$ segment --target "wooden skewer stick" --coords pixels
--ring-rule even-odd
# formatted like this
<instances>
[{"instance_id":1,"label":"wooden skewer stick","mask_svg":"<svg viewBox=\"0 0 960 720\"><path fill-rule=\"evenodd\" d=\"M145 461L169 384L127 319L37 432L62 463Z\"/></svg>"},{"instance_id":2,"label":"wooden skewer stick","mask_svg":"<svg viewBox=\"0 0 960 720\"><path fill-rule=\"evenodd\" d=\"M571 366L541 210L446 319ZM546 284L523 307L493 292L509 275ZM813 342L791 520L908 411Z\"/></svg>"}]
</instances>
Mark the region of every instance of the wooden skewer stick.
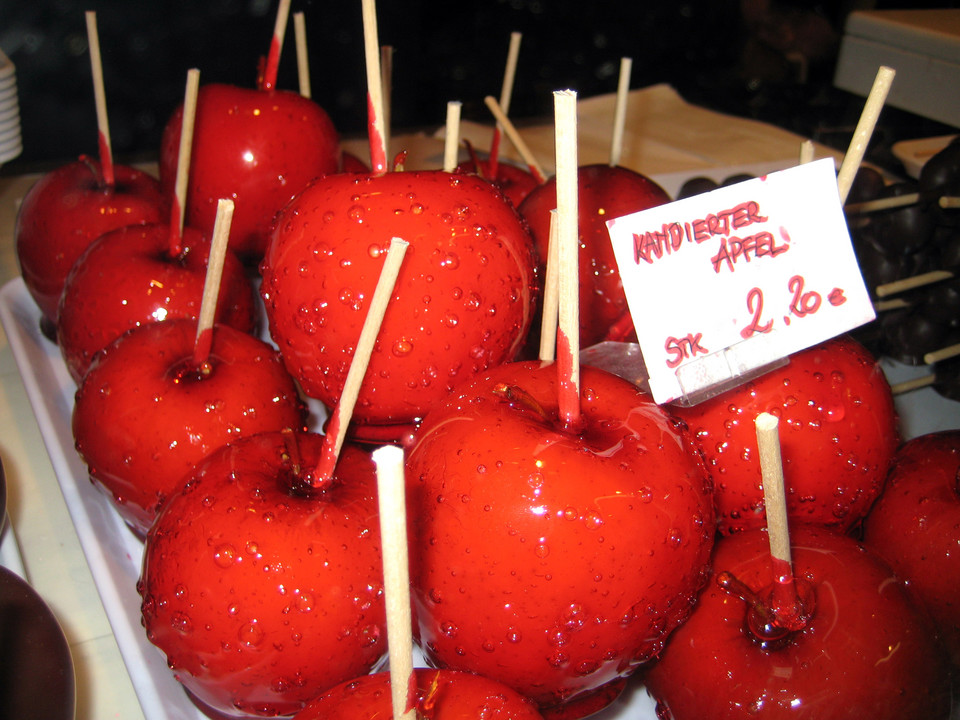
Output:
<instances>
[{"instance_id":1,"label":"wooden skewer stick","mask_svg":"<svg viewBox=\"0 0 960 720\"><path fill-rule=\"evenodd\" d=\"M841 205L845 204L855 176L864 156L866 149L895 76L895 71L891 68L882 65L879 69L847 151L838 172L838 187L840 195Z\"/></svg>"},{"instance_id":2,"label":"wooden skewer stick","mask_svg":"<svg viewBox=\"0 0 960 720\"><path fill-rule=\"evenodd\" d=\"M105 186L110 187L115 186L115 175L108 116L106 104L104 81L101 55L97 25L96 12L88 10L85 15L94 88L96 110L98 126L98 144L102 175Z\"/></svg>"},{"instance_id":3,"label":"wooden skewer stick","mask_svg":"<svg viewBox=\"0 0 960 720\"><path fill-rule=\"evenodd\" d=\"M400 238L393 237L357 343L340 398L330 418L314 480L320 483L332 477L346 434L378 334L409 243Z\"/></svg>"},{"instance_id":4,"label":"wooden skewer stick","mask_svg":"<svg viewBox=\"0 0 960 720\"><path fill-rule=\"evenodd\" d=\"M285 37L285 32L288 21L291 0L280 0L273 33L263 77L261 85L263 90L273 90L276 86L281 51Z\"/></svg>"},{"instance_id":5,"label":"wooden skewer stick","mask_svg":"<svg viewBox=\"0 0 960 720\"><path fill-rule=\"evenodd\" d=\"M212 343L212 336L222 275L234 209L234 202L228 198L220 198L218 202L199 315L193 356L194 366L199 367L208 359Z\"/></svg>"},{"instance_id":6,"label":"wooden skewer stick","mask_svg":"<svg viewBox=\"0 0 960 720\"><path fill-rule=\"evenodd\" d=\"M368 131L370 147L372 173L376 175L385 174L387 170L385 135L385 109L383 89L383 81L380 63L380 50L377 25L375 0L362 0L362 12L367 82L368 86Z\"/></svg>"},{"instance_id":7,"label":"wooden skewer stick","mask_svg":"<svg viewBox=\"0 0 960 720\"><path fill-rule=\"evenodd\" d=\"M960 344L955 344L927 353L923 357L924 363L930 365L960 355Z\"/></svg>"},{"instance_id":8,"label":"wooden skewer stick","mask_svg":"<svg viewBox=\"0 0 960 720\"><path fill-rule=\"evenodd\" d=\"M936 381L936 375L932 373L920 377L898 383L891 386L891 393L895 396L933 385Z\"/></svg>"},{"instance_id":9,"label":"wooden skewer stick","mask_svg":"<svg viewBox=\"0 0 960 720\"><path fill-rule=\"evenodd\" d=\"M450 101L447 105L446 128L444 152L443 169L446 172L451 173L456 170L458 164L459 150L459 134L462 103L459 101Z\"/></svg>"},{"instance_id":10,"label":"wooden skewer stick","mask_svg":"<svg viewBox=\"0 0 960 720\"><path fill-rule=\"evenodd\" d=\"M873 305L875 312L885 312L898 309L903 309L911 307L911 303L899 298L894 298L896 299L875 302Z\"/></svg>"},{"instance_id":11,"label":"wooden skewer stick","mask_svg":"<svg viewBox=\"0 0 960 720\"><path fill-rule=\"evenodd\" d=\"M504 115L509 115L509 107L511 102L522 34L518 32L512 32L510 38L507 59L502 82L499 102L499 106ZM498 168L500 143L503 132L503 125L498 121L494 128L489 157L489 171L491 178L496 178Z\"/></svg>"},{"instance_id":12,"label":"wooden skewer stick","mask_svg":"<svg viewBox=\"0 0 960 720\"><path fill-rule=\"evenodd\" d=\"M500 122L506 135L510 139L538 182L542 184L546 180L546 176L533 154L512 123L503 112L496 99L491 96L487 96L484 101L496 120Z\"/></svg>"},{"instance_id":13,"label":"wooden skewer stick","mask_svg":"<svg viewBox=\"0 0 960 720\"><path fill-rule=\"evenodd\" d=\"M944 270L937 270L928 272L878 285L874 290L878 298L882 298L934 283L953 278L955 273Z\"/></svg>"},{"instance_id":14,"label":"wooden skewer stick","mask_svg":"<svg viewBox=\"0 0 960 720\"><path fill-rule=\"evenodd\" d=\"M852 203L845 206L844 211L848 214L862 214L900 208L918 203L921 198L920 193L907 193L903 195L868 200L858 203ZM943 209L954 209L960 206L960 198L952 196L941 196L936 203Z\"/></svg>"},{"instance_id":15,"label":"wooden skewer stick","mask_svg":"<svg viewBox=\"0 0 960 720\"><path fill-rule=\"evenodd\" d=\"M309 99L311 98L311 87L305 18L304 13L300 11L294 14L294 22L299 88L300 95Z\"/></svg>"},{"instance_id":16,"label":"wooden skewer stick","mask_svg":"<svg viewBox=\"0 0 960 720\"><path fill-rule=\"evenodd\" d=\"M407 710L410 681L414 671L413 662L412 615L411 610L403 455L402 449L395 446L383 446L374 451L371 456L376 464L380 526L384 577L384 594L389 652L389 666L393 720L416 720L416 709Z\"/></svg>"},{"instance_id":17,"label":"wooden skewer stick","mask_svg":"<svg viewBox=\"0 0 960 720\"><path fill-rule=\"evenodd\" d=\"M813 142L808 139L801 142L799 160L799 164L805 164L813 161L815 154L815 150Z\"/></svg>"},{"instance_id":18,"label":"wooden skewer stick","mask_svg":"<svg viewBox=\"0 0 960 720\"><path fill-rule=\"evenodd\" d=\"M777 417L769 413L761 413L755 420L759 454L763 483L765 509L771 556L788 564L792 563L784 486Z\"/></svg>"},{"instance_id":19,"label":"wooden skewer stick","mask_svg":"<svg viewBox=\"0 0 960 720\"><path fill-rule=\"evenodd\" d=\"M626 114L629 97L630 78L632 69L632 58L622 57L621 62L616 99L609 166L614 167L619 165L622 154L623 139Z\"/></svg>"},{"instance_id":20,"label":"wooden skewer stick","mask_svg":"<svg viewBox=\"0 0 960 720\"><path fill-rule=\"evenodd\" d=\"M393 63L394 47L390 45L383 45L380 50L380 70L383 101L382 111L383 115L383 142L385 154L389 157L391 130Z\"/></svg>"},{"instance_id":21,"label":"wooden skewer stick","mask_svg":"<svg viewBox=\"0 0 960 720\"><path fill-rule=\"evenodd\" d=\"M553 208L550 217L548 240L548 253L544 283L544 289L539 356L541 362L553 362L556 358L556 348L558 313L558 255L559 251L557 233L558 233L557 210Z\"/></svg>"},{"instance_id":22,"label":"wooden skewer stick","mask_svg":"<svg viewBox=\"0 0 960 720\"><path fill-rule=\"evenodd\" d=\"M193 139L196 115L200 71L194 67L188 71L186 85L174 191L174 201L171 211L171 255L175 256L179 255L185 217L186 198L190 172Z\"/></svg>"}]
</instances>

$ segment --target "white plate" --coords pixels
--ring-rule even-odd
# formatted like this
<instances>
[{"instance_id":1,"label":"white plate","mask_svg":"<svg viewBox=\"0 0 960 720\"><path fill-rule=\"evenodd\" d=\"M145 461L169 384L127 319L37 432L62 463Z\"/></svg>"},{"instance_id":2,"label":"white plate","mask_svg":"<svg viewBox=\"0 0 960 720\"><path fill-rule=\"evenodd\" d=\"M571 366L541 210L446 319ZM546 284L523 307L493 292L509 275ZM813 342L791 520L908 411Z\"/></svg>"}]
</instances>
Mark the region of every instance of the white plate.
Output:
<instances>
[{"instance_id":1,"label":"white plate","mask_svg":"<svg viewBox=\"0 0 960 720\"><path fill-rule=\"evenodd\" d=\"M955 135L948 135L912 140L900 141L893 144L891 150L895 157L900 160L910 177L917 179L924 165L930 158L948 145Z\"/></svg>"}]
</instances>

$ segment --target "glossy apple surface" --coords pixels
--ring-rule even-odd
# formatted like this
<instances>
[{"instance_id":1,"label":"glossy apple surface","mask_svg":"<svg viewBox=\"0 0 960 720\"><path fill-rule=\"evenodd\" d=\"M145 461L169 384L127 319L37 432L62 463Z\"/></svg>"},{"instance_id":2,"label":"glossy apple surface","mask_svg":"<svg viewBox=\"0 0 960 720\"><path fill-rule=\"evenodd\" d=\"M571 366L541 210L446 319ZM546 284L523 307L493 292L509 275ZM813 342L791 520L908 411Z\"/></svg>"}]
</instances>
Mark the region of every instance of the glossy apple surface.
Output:
<instances>
[{"instance_id":1,"label":"glossy apple surface","mask_svg":"<svg viewBox=\"0 0 960 720\"><path fill-rule=\"evenodd\" d=\"M185 213L186 224L208 235L212 234L218 200L225 197L233 199L236 207L231 226L230 246L243 260L256 262L262 256L276 213L312 179L337 171L340 160L339 137L327 113L316 103L294 92L281 90L257 90L221 84L208 84L199 89ZM182 123L182 106L173 113L165 128L161 142L160 180L166 191L172 193L176 172Z\"/></svg>"},{"instance_id":2,"label":"glossy apple surface","mask_svg":"<svg viewBox=\"0 0 960 720\"><path fill-rule=\"evenodd\" d=\"M169 227L165 223L122 227L96 239L77 260L65 281L59 312L58 343L72 377L79 382L96 353L133 326L180 317L194 319L199 316L211 242L194 229L185 228L179 253L172 257L169 251ZM229 251L225 257L215 320L245 332L253 332L256 327L255 293L242 265Z\"/></svg>"},{"instance_id":3,"label":"glossy apple surface","mask_svg":"<svg viewBox=\"0 0 960 720\"><path fill-rule=\"evenodd\" d=\"M420 668L415 670L415 698L413 705L419 718L434 720L541 720L542 716L531 701L503 684L474 674L442 670ZM365 676L339 685L311 702L295 716L295 720L367 720L392 717L391 678L389 673L382 672Z\"/></svg>"},{"instance_id":4,"label":"glossy apple surface","mask_svg":"<svg viewBox=\"0 0 960 720\"><path fill-rule=\"evenodd\" d=\"M765 411L779 417L779 433L788 511L791 521L814 523L842 531L851 528L864 517L881 490L899 440L892 393L881 368L863 346L846 336L795 353L787 364L720 395L690 407L672 406L670 410L689 425L710 467L714 479L720 532L729 533L765 526L761 472L758 463L755 418Z\"/></svg>"},{"instance_id":5,"label":"glossy apple surface","mask_svg":"<svg viewBox=\"0 0 960 720\"><path fill-rule=\"evenodd\" d=\"M712 564L714 576L703 592L691 617L671 636L661 657L643 678L649 692L659 701L658 716L664 720L816 718L820 720L900 720L904 718L947 719L950 709L950 684L944 657L928 625L889 566L847 536L798 523L790 527L794 574L812 590L815 607L806 626L765 649L746 625L747 602L717 586L716 575L727 571L754 592L762 594L775 580L766 531L751 530L717 541Z\"/></svg>"},{"instance_id":6,"label":"glossy apple surface","mask_svg":"<svg viewBox=\"0 0 960 720\"><path fill-rule=\"evenodd\" d=\"M122 517L140 536L146 533L164 499L177 491L184 478L201 459L224 444L255 433L286 428L300 429L307 418L296 388L273 347L256 338L220 324L213 328L211 351L205 365L198 367L193 358L197 322L178 319L141 326L128 332L99 354L77 391L72 416L72 426L77 450L89 469L91 479L113 499Z\"/></svg>"},{"instance_id":7,"label":"glossy apple surface","mask_svg":"<svg viewBox=\"0 0 960 720\"><path fill-rule=\"evenodd\" d=\"M319 460L323 437L315 434L262 433L223 447L200 463L186 485L164 506L147 538L140 582L143 620L149 639L163 651L175 676L200 703L224 715L237 717L293 715L312 699L339 683L367 674L387 651L375 471L371 456L349 445L344 447L332 483L311 489L308 476Z\"/></svg>"},{"instance_id":8,"label":"glossy apple surface","mask_svg":"<svg viewBox=\"0 0 960 720\"><path fill-rule=\"evenodd\" d=\"M407 460L413 600L421 644L429 662L494 678L535 699L543 708L562 704L595 710L615 698L626 676L659 652L668 634L688 616L703 578L715 531L709 480L681 427L631 384L595 368L581 367L582 427L576 434L562 429L558 415L556 366L527 362L502 365L462 386L425 416Z\"/></svg>"},{"instance_id":9,"label":"glossy apple surface","mask_svg":"<svg viewBox=\"0 0 960 720\"><path fill-rule=\"evenodd\" d=\"M611 326L628 313L626 298L606 224L609 220L663 204L670 201L668 194L657 184L643 175L622 167L605 165L585 165L578 169L580 313L581 347L587 347L603 340ZM549 240L550 213L556 206L556 179L552 178L530 192L518 209L529 224L541 258L546 259Z\"/></svg>"},{"instance_id":10,"label":"glossy apple surface","mask_svg":"<svg viewBox=\"0 0 960 720\"><path fill-rule=\"evenodd\" d=\"M513 206L518 208L527 196L539 183L531 173L515 165L501 161L497 163L495 175L491 170L489 160L483 160L478 158L461 164L458 168L459 172L476 174L492 183L509 199Z\"/></svg>"},{"instance_id":11,"label":"glossy apple surface","mask_svg":"<svg viewBox=\"0 0 960 720\"><path fill-rule=\"evenodd\" d=\"M889 563L932 616L956 667L960 668L960 527L960 430L946 430L916 437L906 442L897 452L885 488L864 523L864 544Z\"/></svg>"},{"instance_id":12,"label":"glossy apple surface","mask_svg":"<svg viewBox=\"0 0 960 720\"><path fill-rule=\"evenodd\" d=\"M283 210L261 267L261 290L272 335L289 369L307 393L332 408L338 400L392 237L400 237L409 243L354 412L355 426L390 426L411 423L448 394L451 388L498 364L513 359L527 335L536 298L537 280L532 242L517 213L489 183L472 176L428 171L388 173L380 176L331 175L311 185Z\"/></svg>"},{"instance_id":13,"label":"glossy apple surface","mask_svg":"<svg viewBox=\"0 0 960 720\"><path fill-rule=\"evenodd\" d=\"M100 235L127 225L158 222L165 218L165 211L158 181L150 175L124 165L115 165L115 182L113 186L104 185L99 162L83 157L43 175L27 192L17 214L14 233L18 261L25 285L40 309L49 335L56 326L58 307L65 279L77 258Z\"/></svg>"}]
</instances>

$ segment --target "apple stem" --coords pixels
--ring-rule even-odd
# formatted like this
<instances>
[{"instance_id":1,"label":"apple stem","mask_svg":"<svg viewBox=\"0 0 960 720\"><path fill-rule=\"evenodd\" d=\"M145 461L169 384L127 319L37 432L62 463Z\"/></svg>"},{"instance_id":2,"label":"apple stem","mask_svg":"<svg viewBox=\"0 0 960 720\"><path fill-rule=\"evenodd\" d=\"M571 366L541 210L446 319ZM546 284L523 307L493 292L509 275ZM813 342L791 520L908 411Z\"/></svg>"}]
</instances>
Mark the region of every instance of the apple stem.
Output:
<instances>
[{"instance_id":1,"label":"apple stem","mask_svg":"<svg viewBox=\"0 0 960 720\"><path fill-rule=\"evenodd\" d=\"M502 127L504 132L514 145L521 157L527 165L529 170L540 185L546 182L546 176L529 147L520 135L516 128L503 111L498 101L493 96L486 96L483 101Z\"/></svg>"},{"instance_id":2,"label":"apple stem","mask_svg":"<svg viewBox=\"0 0 960 720\"><path fill-rule=\"evenodd\" d=\"M865 154L866 149L895 76L895 69L881 65L875 78L849 146L838 171L837 179L841 205L845 204L853 183L854 178Z\"/></svg>"},{"instance_id":3,"label":"apple stem","mask_svg":"<svg viewBox=\"0 0 960 720\"><path fill-rule=\"evenodd\" d=\"M339 401L332 414L326 432L320 458L314 476L319 484L328 481L333 475L336 464L371 355L408 246L407 242L394 236L391 243L353 356Z\"/></svg>"},{"instance_id":4,"label":"apple stem","mask_svg":"<svg viewBox=\"0 0 960 720\"><path fill-rule=\"evenodd\" d=\"M174 194L171 210L169 256L176 259L182 252L182 238L185 216L186 196L189 177L199 84L199 69L193 68L188 71L181 126Z\"/></svg>"},{"instance_id":5,"label":"apple stem","mask_svg":"<svg viewBox=\"0 0 960 720\"><path fill-rule=\"evenodd\" d=\"M362 0L362 11L366 69L368 88L368 132L371 160L372 175L382 175L387 173L385 135L383 84L380 62L375 0Z\"/></svg>"},{"instance_id":6,"label":"apple stem","mask_svg":"<svg viewBox=\"0 0 960 720\"><path fill-rule=\"evenodd\" d=\"M501 91L499 105L504 115L508 115L511 101L522 34L514 30L511 34ZM501 123L497 122L494 127L489 155L488 164L491 180L495 180L498 173L499 152L503 130Z\"/></svg>"},{"instance_id":7,"label":"apple stem","mask_svg":"<svg viewBox=\"0 0 960 720\"><path fill-rule=\"evenodd\" d=\"M285 32L288 20L290 5L290 0L280 0L273 33L265 67L259 85L261 90L274 90L276 86L281 51L285 36Z\"/></svg>"},{"instance_id":8,"label":"apple stem","mask_svg":"<svg viewBox=\"0 0 960 720\"><path fill-rule=\"evenodd\" d=\"M295 43L297 60L299 88L300 95L310 100L311 96L311 87L309 67L309 58L307 46L307 39L304 13L300 11L294 14Z\"/></svg>"},{"instance_id":9,"label":"apple stem","mask_svg":"<svg viewBox=\"0 0 960 720\"><path fill-rule=\"evenodd\" d=\"M217 210L209 254L202 299L199 313L193 359L194 366L198 368L209 367L209 356L212 345L213 328L223 269L234 208L234 202L226 197L218 201Z\"/></svg>"},{"instance_id":10,"label":"apple stem","mask_svg":"<svg viewBox=\"0 0 960 720\"><path fill-rule=\"evenodd\" d=\"M94 86L96 112L98 123L98 145L103 185L109 188L115 186L115 175L106 102L103 72L96 16L96 11L86 11L85 16L92 73Z\"/></svg>"}]
</instances>

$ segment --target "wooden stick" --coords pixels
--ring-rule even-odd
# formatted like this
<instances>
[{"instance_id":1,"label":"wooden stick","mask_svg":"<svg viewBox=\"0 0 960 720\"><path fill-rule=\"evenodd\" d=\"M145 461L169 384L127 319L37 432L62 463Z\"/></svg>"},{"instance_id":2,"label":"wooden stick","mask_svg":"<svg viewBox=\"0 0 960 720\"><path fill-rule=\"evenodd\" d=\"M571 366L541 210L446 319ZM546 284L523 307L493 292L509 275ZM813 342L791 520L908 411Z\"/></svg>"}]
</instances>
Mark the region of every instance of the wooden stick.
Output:
<instances>
[{"instance_id":1,"label":"wooden stick","mask_svg":"<svg viewBox=\"0 0 960 720\"><path fill-rule=\"evenodd\" d=\"M546 181L546 176L530 149L520 136L513 124L503 112L496 99L488 95L483 101L499 123L500 122L506 135L511 141L537 181L542 184Z\"/></svg>"},{"instance_id":2,"label":"wooden stick","mask_svg":"<svg viewBox=\"0 0 960 720\"><path fill-rule=\"evenodd\" d=\"M174 193L174 200L171 210L171 252L172 258L180 255L188 185L196 114L200 72L197 68L188 69L180 136Z\"/></svg>"},{"instance_id":3,"label":"wooden stick","mask_svg":"<svg viewBox=\"0 0 960 720\"><path fill-rule=\"evenodd\" d=\"M955 273L944 270L936 270L905 278L893 281L879 285L875 288L875 292L878 298L886 297L920 287L953 278Z\"/></svg>"},{"instance_id":4,"label":"wooden stick","mask_svg":"<svg viewBox=\"0 0 960 720\"><path fill-rule=\"evenodd\" d=\"M543 363L552 362L556 359L556 346L558 315L558 253L559 249L558 238L557 210L553 209L550 216L548 242L548 253L544 283L539 358Z\"/></svg>"},{"instance_id":5,"label":"wooden stick","mask_svg":"<svg viewBox=\"0 0 960 720\"><path fill-rule=\"evenodd\" d=\"M799 160L799 164L805 164L813 161L815 154L815 150L813 142L808 139L801 142Z\"/></svg>"},{"instance_id":6,"label":"wooden stick","mask_svg":"<svg viewBox=\"0 0 960 720\"><path fill-rule=\"evenodd\" d=\"M921 193L907 193L903 195L872 199L858 203L852 203L845 206L844 211L848 214L862 214L905 207L918 203L921 198ZM941 196L936 203L943 209L952 209L960 207L960 198L951 196Z\"/></svg>"},{"instance_id":7,"label":"wooden stick","mask_svg":"<svg viewBox=\"0 0 960 720\"><path fill-rule=\"evenodd\" d=\"M96 11L86 11L85 16L94 88L96 110L98 125L98 143L103 183L108 187L113 187L115 183L115 174L109 125L105 94L103 71L96 16Z\"/></svg>"},{"instance_id":8,"label":"wooden stick","mask_svg":"<svg viewBox=\"0 0 960 720\"><path fill-rule=\"evenodd\" d=\"M612 139L609 165L613 167L617 166L621 160L625 121L629 95L630 78L632 70L632 58L623 57L621 61L615 109Z\"/></svg>"},{"instance_id":9,"label":"wooden stick","mask_svg":"<svg viewBox=\"0 0 960 720\"><path fill-rule=\"evenodd\" d=\"M326 433L320 459L315 476L315 482L321 483L332 478L335 467L375 344L408 244L405 240L393 237L368 310L339 401L333 411Z\"/></svg>"},{"instance_id":10,"label":"wooden stick","mask_svg":"<svg viewBox=\"0 0 960 720\"><path fill-rule=\"evenodd\" d=\"M311 88L309 64L309 57L307 45L307 39L304 12L300 11L294 13L294 22L299 88L300 95L309 99L311 98Z\"/></svg>"},{"instance_id":11,"label":"wooden stick","mask_svg":"<svg viewBox=\"0 0 960 720\"><path fill-rule=\"evenodd\" d=\"M923 376L891 385L891 393L895 396L933 385L936 381L936 375L932 373Z\"/></svg>"},{"instance_id":12,"label":"wooden stick","mask_svg":"<svg viewBox=\"0 0 960 720\"><path fill-rule=\"evenodd\" d=\"M960 208L960 196L941 196L938 201L939 206L943 209L956 209Z\"/></svg>"},{"instance_id":13,"label":"wooden stick","mask_svg":"<svg viewBox=\"0 0 960 720\"><path fill-rule=\"evenodd\" d=\"M373 451L372 457L376 465L385 599L392 707L394 720L416 720L416 709L408 709L408 691L413 673L413 649L408 550L403 455L402 449L395 446L384 446Z\"/></svg>"},{"instance_id":14,"label":"wooden stick","mask_svg":"<svg viewBox=\"0 0 960 720\"><path fill-rule=\"evenodd\" d=\"M214 324L222 275L234 209L234 202L228 198L221 198L218 202L199 315L193 357L195 368L200 366L208 359L212 343L212 331Z\"/></svg>"},{"instance_id":15,"label":"wooden stick","mask_svg":"<svg viewBox=\"0 0 960 720\"><path fill-rule=\"evenodd\" d=\"M764 499L771 556L788 564L792 563L788 526L777 417L769 413L759 414L755 421L760 462L763 481Z\"/></svg>"},{"instance_id":16,"label":"wooden stick","mask_svg":"<svg viewBox=\"0 0 960 720\"><path fill-rule=\"evenodd\" d=\"M894 298L896 299L875 302L873 305L875 312L885 312L898 309L903 309L911 307L911 303L899 298Z\"/></svg>"},{"instance_id":17,"label":"wooden stick","mask_svg":"<svg viewBox=\"0 0 960 720\"><path fill-rule=\"evenodd\" d=\"M261 86L265 90L273 90L276 86L281 51L285 36L285 32L288 21L291 0L280 0L273 33Z\"/></svg>"},{"instance_id":18,"label":"wooden stick","mask_svg":"<svg viewBox=\"0 0 960 720\"><path fill-rule=\"evenodd\" d=\"M380 50L382 97L383 95L383 142L385 155L389 157L391 130L393 65L394 46L389 45L383 45Z\"/></svg>"},{"instance_id":19,"label":"wooden stick","mask_svg":"<svg viewBox=\"0 0 960 720\"><path fill-rule=\"evenodd\" d=\"M960 344L954 344L935 351L931 351L923 356L924 363L930 365L960 355Z\"/></svg>"},{"instance_id":20,"label":"wooden stick","mask_svg":"<svg viewBox=\"0 0 960 720\"><path fill-rule=\"evenodd\" d=\"M558 317L557 360L559 383L559 404L560 418L566 428L575 429L580 426L579 307L579 242L577 93L572 90L554 91L556 135L556 157L558 272Z\"/></svg>"},{"instance_id":21,"label":"wooden stick","mask_svg":"<svg viewBox=\"0 0 960 720\"><path fill-rule=\"evenodd\" d=\"M504 115L509 115L509 107L511 102L522 34L516 31L511 33L506 64L500 93L499 106ZM495 125L491 142L491 147L489 155L489 173L492 180L496 179L498 170L499 156L499 151L503 129L502 123L498 121Z\"/></svg>"},{"instance_id":22,"label":"wooden stick","mask_svg":"<svg viewBox=\"0 0 960 720\"><path fill-rule=\"evenodd\" d=\"M871 137L895 75L895 70L882 65L879 69L856 128L849 147L838 172L838 187L840 195L841 205L845 204L855 176L865 154L867 146Z\"/></svg>"},{"instance_id":23,"label":"wooden stick","mask_svg":"<svg viewBox=\"0 0 960 720\"><path fill-rule=\"evenodd\" d=\"M459 134L462 103L459 101L451 101L447 103L446 128L444 151L443 170L446 172L451 173L455 171L458 164L459 148Z\"/></svg>"},{"instance_id":24,"label":"wooden stick","mask_svg":"<svg viewBox=\"0 0 960 720\"><path fill-rule=\"evenodd\" d=\"M380 50L377 25L375 0L362 0L362 9L366 72L368 88L368 131L372 174L377 175L385 174L387 170L385 138L385 118L383 84L380 63Z\"/></svg>"}]
</instances>

